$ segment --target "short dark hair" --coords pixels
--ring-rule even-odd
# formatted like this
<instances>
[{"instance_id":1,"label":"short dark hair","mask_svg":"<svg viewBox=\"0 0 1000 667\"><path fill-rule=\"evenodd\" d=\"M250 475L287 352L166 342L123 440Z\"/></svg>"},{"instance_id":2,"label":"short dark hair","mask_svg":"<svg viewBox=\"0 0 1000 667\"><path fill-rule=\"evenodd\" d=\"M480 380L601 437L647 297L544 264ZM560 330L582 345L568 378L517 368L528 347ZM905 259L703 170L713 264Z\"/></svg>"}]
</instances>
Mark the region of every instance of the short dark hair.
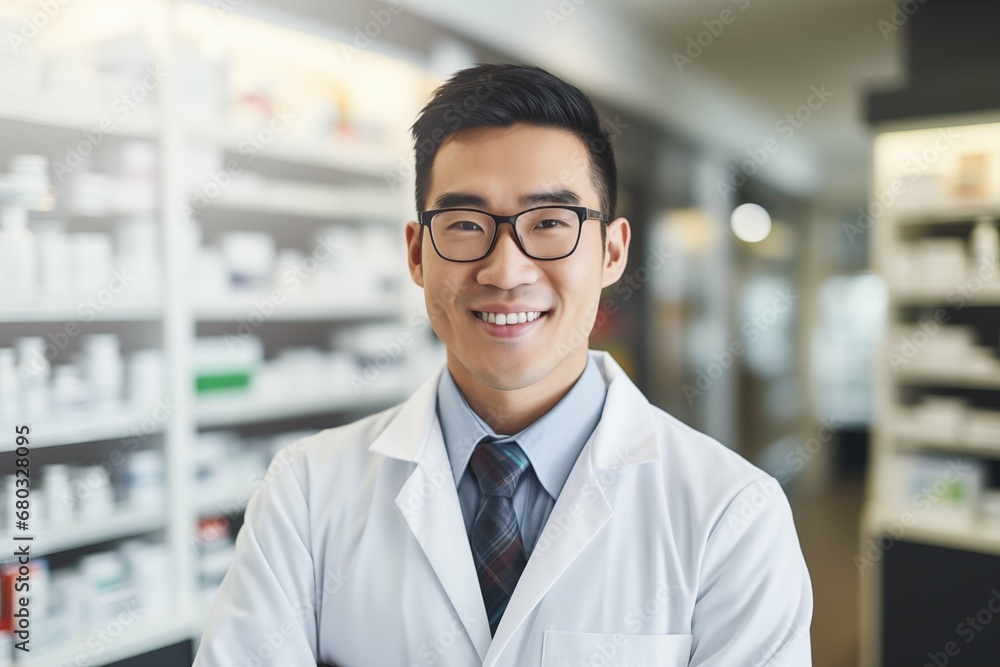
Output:
<instances>
[{"instance_id":1,"label":"short dark hair","mask_svg":"<svg viewBox=\"0 0 1000 667\"><path fill-rule=\"evenodd\" d=\"M479 64L459 71L437 88L411 128L415 149L415 195L417 210L424 210L430 186L433 161L438 149L447 138L458 131L480 127L505 127L520 123L568 130L582 140L588 151L593 184L600 197L602 209L614 220L617 201L617 172L611 141L591 100L580 90L539 67L508 64ZM607 223L601 222L602 247L606 244Z\"/></svg>"}]
</instances>

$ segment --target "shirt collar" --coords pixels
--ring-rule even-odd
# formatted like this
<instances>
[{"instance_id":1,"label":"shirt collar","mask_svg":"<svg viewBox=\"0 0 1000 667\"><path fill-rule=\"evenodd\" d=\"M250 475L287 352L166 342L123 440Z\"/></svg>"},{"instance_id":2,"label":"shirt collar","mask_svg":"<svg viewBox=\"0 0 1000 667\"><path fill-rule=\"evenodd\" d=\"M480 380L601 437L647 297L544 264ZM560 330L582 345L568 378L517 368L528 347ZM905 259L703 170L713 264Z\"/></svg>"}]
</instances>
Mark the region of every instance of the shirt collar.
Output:
<instances>
[{"instance_id":1,"label":"shirt collar","mask_svg":"<svg viewBox=\"0 0 1000 667\"><path fill-rule=\"evenodd\" d=\"M592 356L588 353L588 361L582 374L566 395L549 412L520 432L512 436L497 433L473 411L460 391L446 365L439 381L437 396L437 413L456 484L461 480L476 444L488 435L516 441L528 457L535 474L550 497L556 499L581 451L600 420L607 391L606 383Z\"/></svg>"}]
</instances>

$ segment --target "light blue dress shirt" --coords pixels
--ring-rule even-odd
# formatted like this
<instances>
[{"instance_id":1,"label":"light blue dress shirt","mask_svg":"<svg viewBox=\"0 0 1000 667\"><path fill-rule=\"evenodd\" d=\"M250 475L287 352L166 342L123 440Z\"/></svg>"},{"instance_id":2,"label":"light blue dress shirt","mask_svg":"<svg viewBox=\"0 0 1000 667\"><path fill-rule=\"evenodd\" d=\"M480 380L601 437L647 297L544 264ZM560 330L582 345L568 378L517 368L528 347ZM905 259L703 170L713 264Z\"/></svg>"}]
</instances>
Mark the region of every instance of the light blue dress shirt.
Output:
<instances>
[{"instance_id":1,"label":"light blue dress shirt","mask_svg":"<svg viewBox=\"0 0 1000 667\"><path fill-rule=\"evenodd\" d=\"M487 435L503 437L503 441L515 440L530 460L530 468L521 475L512 499L526 552L529 557L577 458L599 422L607 392L605 382L592 357L588 354L588 361L583 372L571 389L552 409L537 421L513 436L498 434L473 411L460 391L446 365L439 382L437 393L437 413L459 496L467 533L471 531L481 495L475 475L467 469L474 447Z\"/></svg>"}]
</instances>

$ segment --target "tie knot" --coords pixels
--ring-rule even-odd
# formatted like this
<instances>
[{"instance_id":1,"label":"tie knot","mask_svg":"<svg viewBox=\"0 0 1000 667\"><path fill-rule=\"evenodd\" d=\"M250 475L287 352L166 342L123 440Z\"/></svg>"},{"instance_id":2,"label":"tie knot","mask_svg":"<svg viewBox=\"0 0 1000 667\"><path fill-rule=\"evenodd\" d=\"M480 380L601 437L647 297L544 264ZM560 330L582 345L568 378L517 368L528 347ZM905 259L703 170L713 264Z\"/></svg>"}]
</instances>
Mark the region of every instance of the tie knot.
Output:
<instances>
[{"instance_id":1,"label":"tie knot","mask_svg":"<svg viewBox=\"0 0 1000 667\"><path fill-rule=\"evenodd\" d=\"M497 443L488 435L478 445L473 453L470 464L473 473L476 477L482 494L492 496L511 498L519 478L529 465L528 458L516 442Z\"/></svg>"}]
</instances>

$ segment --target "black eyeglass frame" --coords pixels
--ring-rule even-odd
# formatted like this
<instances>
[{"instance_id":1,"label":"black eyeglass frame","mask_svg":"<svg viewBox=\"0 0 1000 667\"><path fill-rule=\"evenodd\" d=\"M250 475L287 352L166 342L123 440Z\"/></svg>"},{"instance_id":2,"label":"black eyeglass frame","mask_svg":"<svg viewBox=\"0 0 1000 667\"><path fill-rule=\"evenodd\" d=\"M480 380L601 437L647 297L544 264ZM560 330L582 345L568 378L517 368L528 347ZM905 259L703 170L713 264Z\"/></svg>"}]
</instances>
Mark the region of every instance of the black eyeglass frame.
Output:
<instances>
[{"instance_id":1,"label":"black eyeglass frame","mask_svg":"<svg viewBox=\"0 0 1000 667\"><path fill-rule=\"evenodd\" d=\"M540 261L549 261L563 259L573 254L578 246L582 231L584 222L592 219L606 223L610 221L608 214L582 206L562 205L546 205L530 208L510 216L503 216L490 213L479 209L459 207L428 210L418 212L418 219L421 227L427 227L432 244L438 256L447 261L463 263L478 261L488 256L493 250L499 235L500 225L504 223L511 224L514 237L519 248L529 258ZM453 259L446 256L438 249L431 226L431 221L435 214L456 211L465 211L479 213L490 217L495 221L494 233L489 246L481 256L471 259ZM525 248L517 230L516 223L517 218L532 211L551 208L568 210L577 214L579 221L577 237L572 248L566 254L556 257L537 257L529 253Z\"/></svg>"}]
</instances>

